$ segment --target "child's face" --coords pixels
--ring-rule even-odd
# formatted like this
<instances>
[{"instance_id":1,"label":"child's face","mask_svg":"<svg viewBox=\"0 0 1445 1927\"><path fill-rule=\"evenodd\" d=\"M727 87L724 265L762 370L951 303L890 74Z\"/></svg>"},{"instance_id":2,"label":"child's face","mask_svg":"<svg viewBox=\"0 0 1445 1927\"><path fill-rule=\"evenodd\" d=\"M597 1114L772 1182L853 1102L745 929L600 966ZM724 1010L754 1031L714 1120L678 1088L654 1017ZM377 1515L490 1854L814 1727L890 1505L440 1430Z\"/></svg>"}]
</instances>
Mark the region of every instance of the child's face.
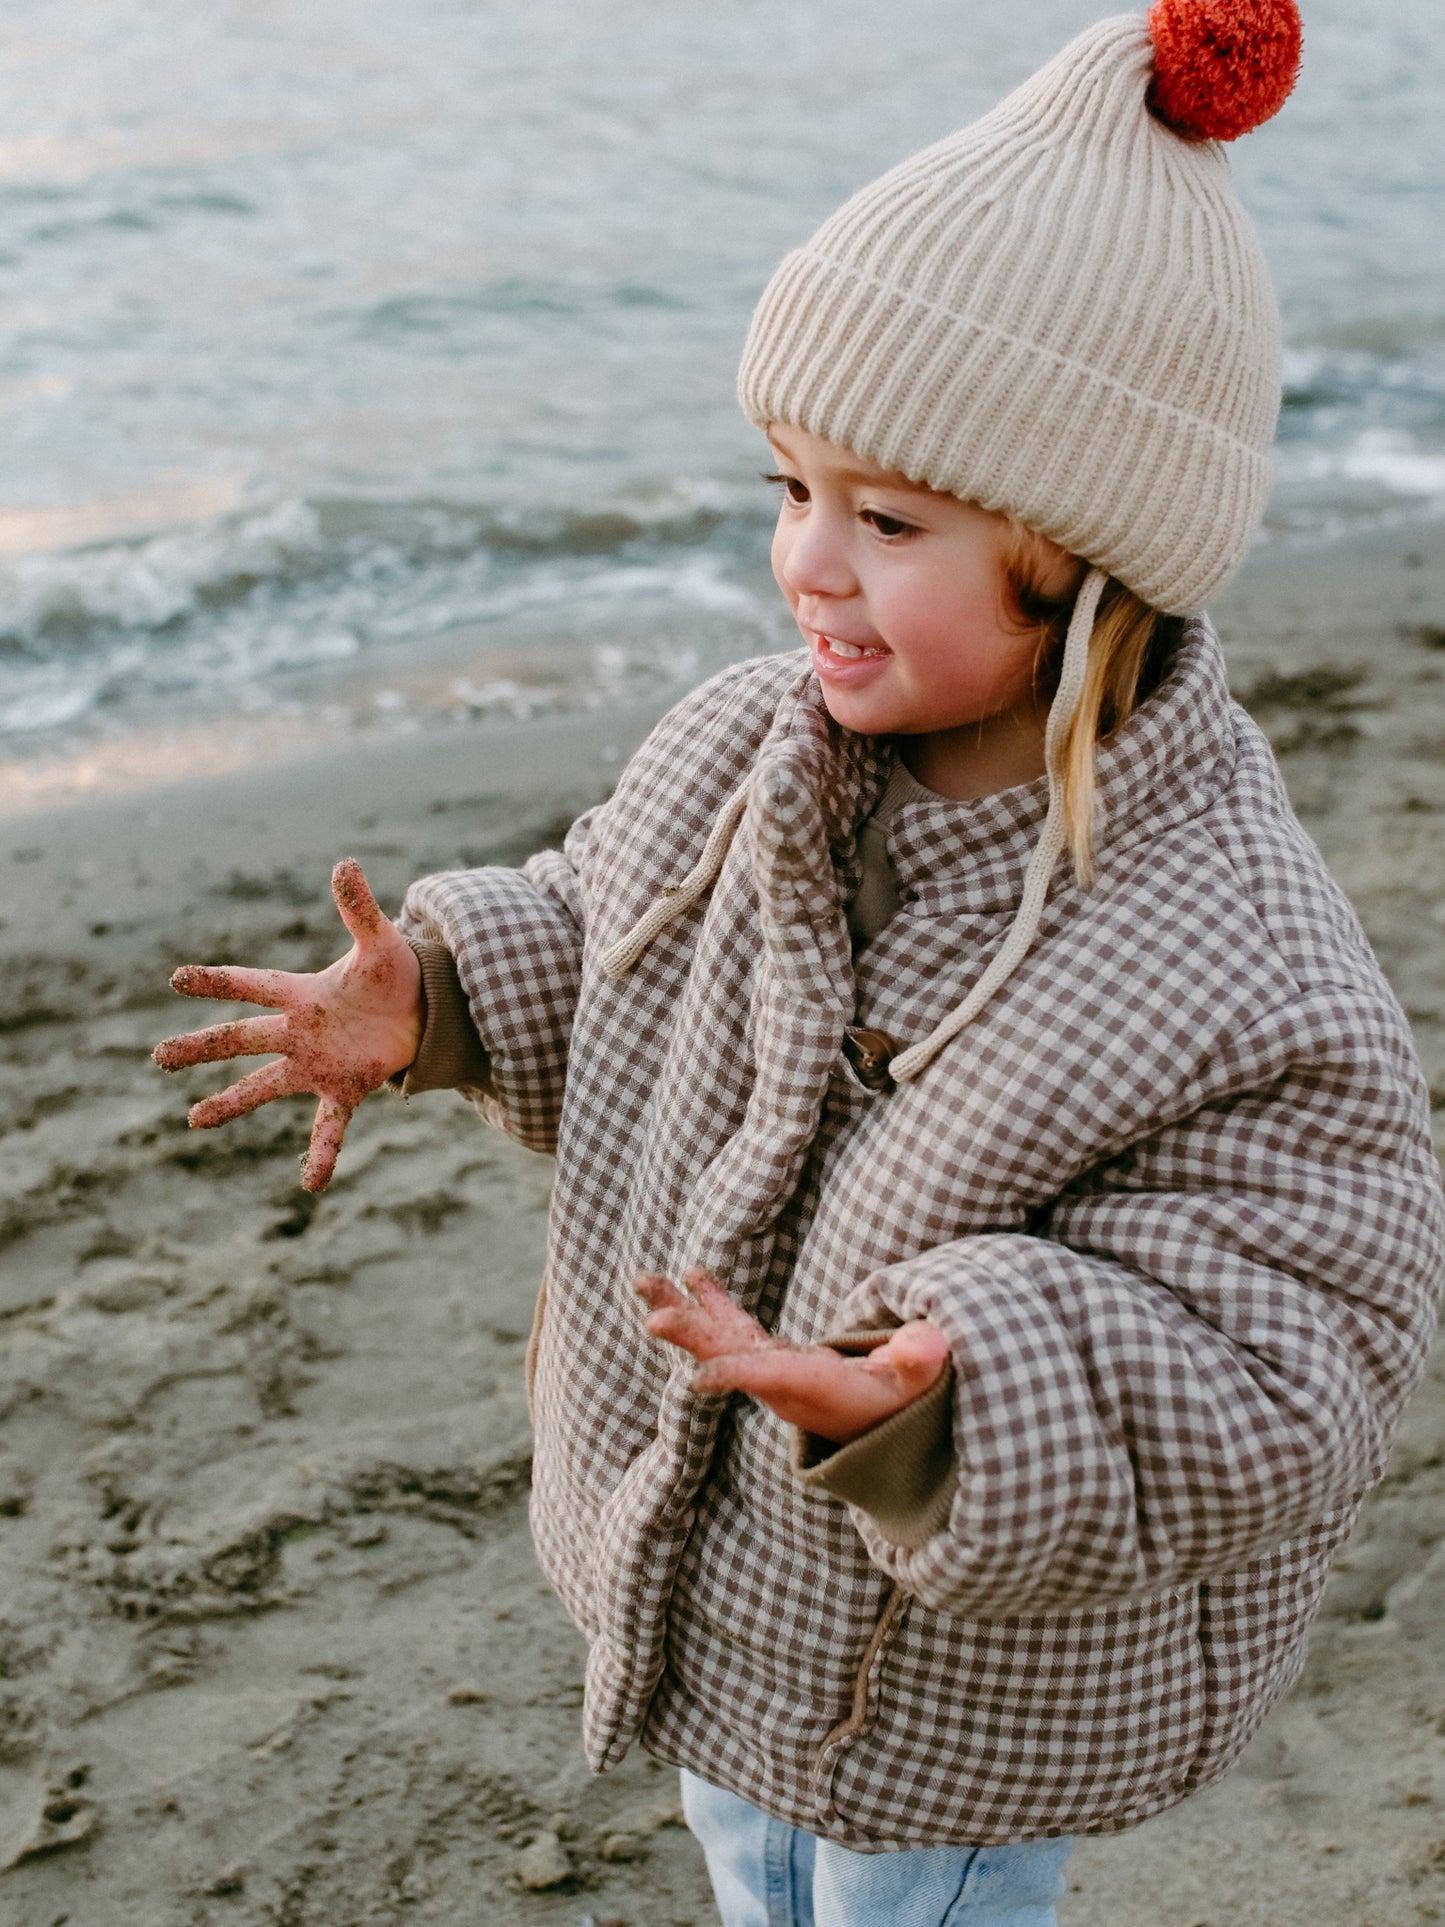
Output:
<instances>
[{"instance_id":1,"label":"child's face","mask_svg":"<svg viewBox=\"0 0 1445 1927\"><path fill-rule=\"evenodd\" d=\"M911 482L835 444L793 426L774 425L768 435L778 460L783 499L772 547L772 569L809 647L829 711L840 724L864 734L927 735L992 724L1041 731L1044 712L1034 692L1038 637L1015 614L1003 562L1010 526L1003 517ZM1072 563L1059 548L1060 587L1066 584Z\"/></svg>"}]
</instances>

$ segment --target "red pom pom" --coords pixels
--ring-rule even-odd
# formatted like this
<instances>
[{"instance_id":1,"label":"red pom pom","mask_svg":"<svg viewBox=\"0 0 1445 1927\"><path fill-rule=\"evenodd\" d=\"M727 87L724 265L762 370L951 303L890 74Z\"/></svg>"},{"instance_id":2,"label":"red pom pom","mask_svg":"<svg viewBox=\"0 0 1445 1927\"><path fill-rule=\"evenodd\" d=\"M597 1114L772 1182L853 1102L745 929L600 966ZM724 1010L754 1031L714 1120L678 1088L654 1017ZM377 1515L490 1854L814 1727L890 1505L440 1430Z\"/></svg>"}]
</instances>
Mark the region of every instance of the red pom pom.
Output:
<instances>
[{"instance_id":1,"label":"red pom pom","mask_svg":"<svg viewBox=\"0 0 1445 1927\"><path fill-rule=\"evenodd\" d=\"M1155 115L1188 140L1233 140L1277 114L1292 90L1301 64L1302 26L1296 0L1155 0L1147 19L1156 54L1156 73L1148 101Z\"/></svg>"}]
</instances>

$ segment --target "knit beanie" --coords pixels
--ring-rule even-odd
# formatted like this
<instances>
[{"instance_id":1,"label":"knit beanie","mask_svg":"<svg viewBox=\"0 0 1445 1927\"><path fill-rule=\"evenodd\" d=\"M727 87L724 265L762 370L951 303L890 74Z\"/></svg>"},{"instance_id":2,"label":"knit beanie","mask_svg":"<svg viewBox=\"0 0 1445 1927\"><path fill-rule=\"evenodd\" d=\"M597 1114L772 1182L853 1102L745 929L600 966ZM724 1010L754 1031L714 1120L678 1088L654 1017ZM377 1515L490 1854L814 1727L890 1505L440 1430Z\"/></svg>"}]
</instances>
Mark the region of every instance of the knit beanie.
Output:
<instances>
[{"instance_id":1,"label":"knit beanie","mask_svg":"<svg viewBox=\"0 0 1445 1927\"><path fill-rule=\"evenodd\" d=\"M1087 30L983 119L915 155L855 195L779 266L754 315L739 374L740 401L755 424L791 423L933 488L1011 515L1111 575L1165 614L1193 612L1243 557L1265 511L1280 390L1279 316L1268 270L1219 141L1249 130L1282 106L1298 70L1301 31L1294 0L1158 0L1149 16L1114 16Z\"/></svg>"}]
</instances>

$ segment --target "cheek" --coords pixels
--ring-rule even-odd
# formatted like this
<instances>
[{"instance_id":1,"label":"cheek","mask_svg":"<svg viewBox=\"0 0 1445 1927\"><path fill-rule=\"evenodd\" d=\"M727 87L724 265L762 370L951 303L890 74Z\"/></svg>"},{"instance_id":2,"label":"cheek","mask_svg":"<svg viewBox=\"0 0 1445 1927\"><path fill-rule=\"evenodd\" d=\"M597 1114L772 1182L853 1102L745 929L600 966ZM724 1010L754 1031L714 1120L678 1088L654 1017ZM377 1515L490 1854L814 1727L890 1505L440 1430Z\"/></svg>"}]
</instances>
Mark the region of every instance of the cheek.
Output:
<instances>
[{"instance_id":1,"label":"cheek","mask_svg":"<svg viewBox=\"0 0 1445 1927\"><path fill-rule=\"evenodd\" d=\"M890 629L912 645L912 652L934 658L956 658L963 655L983 663L995 657L1000 639L999 602L992 584L962 573L940 573L896 580L886 598L884 633Z\"/></svg>"},{"instance_id":2,"label":"cheek","mask_svg":"<svg viewBox=\"0 0 1445 1927\"><path fill-rule=\"evenodd\" d=\"M1018 636L1007 634L998 636L988 665L991 682L990 694L994 705L1001 708L1011 708L1023 700L1036 686L1038 671L1038 641L1033 635Z\"/></svg>"},{"instance_id":3,"label":"cheek","mask_svg":"<svg viewBox=\"0 0 1445 1927\"><path fill-rule=\"evenodd\" d=\"M1011 705L1026 693L1034 680L1037 643L1032 633L1019 634L1004 624L998 586L992 579L979 580L955 579L913 583L899 596L892 611L895 635L907 642L900 652L913 676L944 700L983 713Z\"/></svg>"}]
</instances>

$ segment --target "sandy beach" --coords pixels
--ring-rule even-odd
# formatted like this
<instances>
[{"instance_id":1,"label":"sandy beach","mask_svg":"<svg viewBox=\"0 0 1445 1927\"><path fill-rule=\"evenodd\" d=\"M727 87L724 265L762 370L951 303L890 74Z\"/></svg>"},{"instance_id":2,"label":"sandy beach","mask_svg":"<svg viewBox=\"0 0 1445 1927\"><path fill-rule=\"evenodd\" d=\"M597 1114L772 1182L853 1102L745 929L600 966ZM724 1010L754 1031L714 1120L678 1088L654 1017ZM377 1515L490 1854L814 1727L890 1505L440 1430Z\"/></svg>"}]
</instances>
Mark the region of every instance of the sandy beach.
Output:
<instances>
[{"instance_id":1,"label":"sandy beach","mask_svg":"<svg viewBox=\"0 0 1445 1927\"><path fill-rule=\"evenodd\" d=\"M680 1823L674 1777L638 1755L604 1780L588 1775L577 1738L583 1649L533 1565L525 1518L529 1451L520 1362L542 1250L550 1167L488 1131L454 1095L369 1101L352 1126L334 1187L315 1201L296 1188L310 1102L294 1099L211 1136L187 1132L186 1103L223 1081L214 1069L166 1079L147 1060L154 1040L217 1013L173 998L166 978L185 959L317 967L343 947L326 884L335 857L356 854L388 909L414 874L463 864L519 861L607 790L655 712L643 707L441 732L0 819L0 1920L8 1927L324 1927L413 1922L678 1927L715 1921L698 1850ZM1134 1834L1079 1846L1063 1927L1392 1927L1445 1918L1445 1355L1440 1354L1333 1583L1305 1677L1229 1781ZM1262 550L1216 608L1236 689L1271 732L1302 818L1355 903L1413 1025L1445 1128L1445 529L1406 525L1317 549Z\"/></svg>"}]
</instances>

